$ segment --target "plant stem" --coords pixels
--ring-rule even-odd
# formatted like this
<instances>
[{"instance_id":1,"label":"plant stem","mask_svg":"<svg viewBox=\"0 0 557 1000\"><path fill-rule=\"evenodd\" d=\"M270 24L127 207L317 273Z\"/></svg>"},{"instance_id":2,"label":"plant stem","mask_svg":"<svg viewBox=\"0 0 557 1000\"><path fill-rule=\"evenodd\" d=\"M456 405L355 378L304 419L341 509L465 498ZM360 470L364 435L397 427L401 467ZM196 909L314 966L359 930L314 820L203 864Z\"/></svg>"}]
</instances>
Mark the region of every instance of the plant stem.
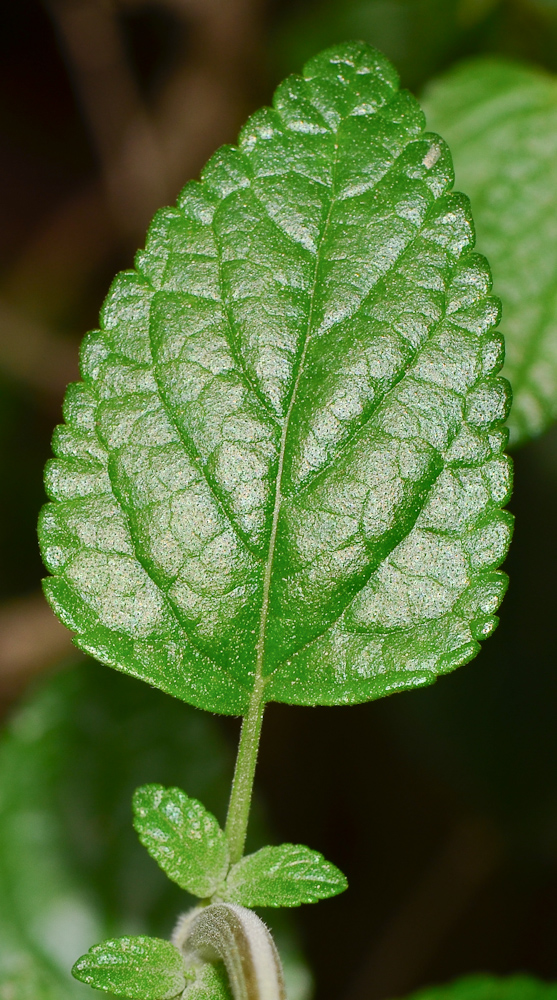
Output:
<instances>
[{"instance_id":1,"label":"plant stem","mask_svg":"<svg viewBox=\"0 0 557 1000\"><path fill-rule=\"evenodd\" d=\"M261 729L265 703L263 695L264 691L264 682L261 676L257 676L252 693L248 710L243 719L232 787L225 830L229 844L231 862L236 863L242 858L245 843Z\"/></svg>"},{"instance_id":2,"label":"plant stem","mask_svg":"<svg viewBox=\"0 0 557 1000\"><path fill-rule=\"evenodd\" d=\"M234 1000L286 1000L283 971L279 955L269 930L253 911L235 904L218 903L203 907L197 907L182 915L172 937L172 943L181 951L188 965L197 960L215 962L215 953L224 963L228 974L231 993Z\"/></svg>"}]
</instances>

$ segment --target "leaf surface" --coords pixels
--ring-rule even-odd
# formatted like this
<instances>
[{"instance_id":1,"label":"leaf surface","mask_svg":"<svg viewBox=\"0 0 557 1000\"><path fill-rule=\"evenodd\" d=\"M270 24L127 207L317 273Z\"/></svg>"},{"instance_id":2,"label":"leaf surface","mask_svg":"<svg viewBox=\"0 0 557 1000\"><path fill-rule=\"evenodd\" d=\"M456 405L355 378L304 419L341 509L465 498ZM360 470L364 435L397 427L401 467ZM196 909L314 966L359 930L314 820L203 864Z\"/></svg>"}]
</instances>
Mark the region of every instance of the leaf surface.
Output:
<instances>
[{"instance_id":1,"label":"leaf surface","mask_svg":"<svg viewBox=\"0 0 557 1000\"><path fill-rule=\"evenodd\" d=\"M227 840L215 817L197 800L190 797L178 787L166 788L162 785L152 784L138 788L133 796L134 825L142 843L166 874L182 888L196 896L203 898L210 897L226 876L229 866L229 853Z\"/></svg>"},{"instance_id":2,"label":"leaf surface","mask_svg":"<svg viewBox=\"0 0 557 1000\"><path fill-rule=\"evenodd\" d=\"M180 995L185 989L187 977L183 958L178 950L169 941L143 936L136 936L108 940L91 948L88 953L75 963L72 973L78 980L97 989L134 1000L169 1000Z\"/></svg>"},{"instance_id":3,"label":"leaf surface","mask_svg":"<svg viewBox=\"0 0 557 1000\"><path fill-rule=\"evenodd\" d=\"M557 417L557 82L554 76L507 61L484 57L465 63L430 86L424 101L429 125L441 131L450 144L455 164L457 183L471 198L480 249L487 253L493 272L495 287L504 303L503 322L506 346L505 374L512 384L513 404L509 420L512 444L520 444L545 430Z\"/></svg>"},{"instance_id":4,"label":"leaf surface","mask_svg":"<svg viewBox=\"0 0 557 1000\"><path fill-rule=\"evenodd\" d=\"M326 860L320 853L302 845L284 844L278 846L267 846L244 858L232 867L226 881L226 901L249 907L265 906L280 907L290 907L313 902L336 895L347 888L347 880L340 870Z\"/></svg>"},{"instance_id":5,"label":"leaf surface","mask_svg":"<svg viewBox=\"0 0 557 1000\"><path fill-rule=\"evenodd\" d=\"M494 331L499 314L486 261L473 252L474 232L467 198L452 193L451 155L440 138L426 132L418 102L400 89L391 63L363 42L328 49L278 88L272 105L250 118L236 147L223 147L179 197L177 207L158 212L134 271L117 276L103 308L100 330L86 337L81 356L83 382L69 388L46 482L53 501L43 512L40 530L45 563L53 575L44 585L53 608L77 634L76 643L100 659L207 710L243 715L257 676L264 678L266 699L303 704L350 704L424 684L472 658L493 627L507 578L497 572L510 538L510 517L500 511L511 491L503 425L508 407L508 383L496 377L503 358L502 340Z\"/></svg>"}]
</instances>

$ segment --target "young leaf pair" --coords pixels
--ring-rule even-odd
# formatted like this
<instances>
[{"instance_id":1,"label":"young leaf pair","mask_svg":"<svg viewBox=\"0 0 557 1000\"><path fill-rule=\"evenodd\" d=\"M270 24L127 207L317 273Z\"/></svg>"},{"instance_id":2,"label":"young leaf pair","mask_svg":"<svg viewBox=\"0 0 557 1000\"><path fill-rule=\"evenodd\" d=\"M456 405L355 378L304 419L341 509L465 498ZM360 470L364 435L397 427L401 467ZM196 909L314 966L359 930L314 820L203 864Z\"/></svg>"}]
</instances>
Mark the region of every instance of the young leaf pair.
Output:
<instances>
[{"instance_id":1,"label":"young leaf pair","mask_svg":"<svg viewBox=\"0 0 557 1000\"><path fill-rule=\"evenodd\" d=\"M211 898L250 907L291 907L336 895L348 887L344 875L318 852L302 845L285 844L265 847L231 865L227 838L216 819L201 803L178 788L165 788L161 785L151 784L139 788L134 795L134 825L142 843L166 874L184 890L202 899Z\"/></svg>"}]
</instances>

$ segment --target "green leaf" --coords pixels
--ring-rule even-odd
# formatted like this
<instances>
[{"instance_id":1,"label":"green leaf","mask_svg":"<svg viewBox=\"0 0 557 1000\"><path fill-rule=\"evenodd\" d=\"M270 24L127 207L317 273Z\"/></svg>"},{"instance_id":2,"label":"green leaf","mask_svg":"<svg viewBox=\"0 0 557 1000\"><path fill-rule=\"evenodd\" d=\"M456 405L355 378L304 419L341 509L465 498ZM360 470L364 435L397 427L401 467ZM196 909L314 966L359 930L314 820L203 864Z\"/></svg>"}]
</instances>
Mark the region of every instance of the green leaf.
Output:
<instances>
[{"instance_id":1,"label":"green leaf","mask_svg":"<svg viewBox=\"0 0 557 1000\"><path fill-rule=\"evenodd\" d=\"M440 130L450 143L454 159L457 183L471 198L480 249L489 256L496 288L502 298L506 354L504 372L513 388L513 407L510 415L511 443L520 444L545 430L557 417L557 244L555 222L557 211L557 80L549 74L499 59L483 58L464 63L430 86L424 100L429 125Z\"/></svg>"},{"instance_id":2,"label":"green leaf","mask_svg":"<svg viewBox=\"0 0 557 1000\"><path fill-rule=\"evenodd\" d=\"M463 977L451 983L425 988L412 995L412 1000L557 1000L557 984L544 982L529 975L520 974L503 977L482 974Z\"/></svg>"},{"instance_id":3,"label":"green leaf","mask_svg":"<svg viewBox=\"0 0 557 1000\"><path fill-rule=\"evenodd\" d=\"M195 981L188 987L187 996L187 1000L231 1000L231 994L228 982L228 978L223 964L220 961L218 964L206 963L199 968Z\"/></svg>"},{"instance_id":4,"label":"green leaf","mask_svg":"<svg viewBox=\"0 0 557 1000\"><path fill-rule=\"evenodd\" d=\"M267 906L278 907L297 906L303 903L310 903L339 894L347 888L348 883L341 871L325 859L320 853L302 845L283 844L279 846L269 846L245 857L231 868L226 883L225 900L248 907Z\"/></svg>"},{"instance_id":5,"label":"green leaf","mask_svg":"<svg viewBox=\"0 0 557 1000\"><path fill-rule=\"evenodd\" d=\"M189 797L180 788L165 788L161 785L152 784L139 787L133 796L134 826L142 843L166 874L182 888L196 896L203 898L211 896L226 876L229 866L229 853L227 840L215 817L197 800Z\"/></svg>"},{"instance_id":6,"label":"green leaf","mask_svg":"<svg viewBox=\"0 0 557 1000\"><path fill-rule=\"evenodd\" d=\"M88 953L79 959L73 967L72 973L76 979L97 989L134 1000L171 1000L182 993L186 985L187 976L182 955L170 942L161 939L141 936L108 940L91 948Z\"/></svg>"},{"instance_id":7,"label":"green leaf","mask_svg":"<svg viewBox=\"0 0 557 1000\"><path fill-rule=\"evenodd\" d=\"M453 166L444 142L426 132L418 102L398 88L397 74L385 58L362 42L335 47L314 59L276 90L273 107L254 114L241 133L238 147L223 147L179 197L177 207L158 212L135 269L116 278L102 311L101 330L86 337L81 356L83 382L70 387L46 479L51 498L40 525L44 560L53 575L44 585L53 608L77 634L76 643L102 660L211 712L245 714L256 677L263 677L264 699L301 704L357 703L430 682L473 657L498 620L494 618L507 578L496 571L508 548L511 518L500 510L510 495L510 468L504 455L508 384L496 376L503 358L502 338L493 332L500 313L485 260L473 252L474 232L467 198L450 192Z\"/></svg>"},{"instance_id":8,"label":"green leaf","mask_svg":"<svg viewBox=\"0 0 557 1000\"><path fill-rule=\"evenodd\" d=\"M51 968L37 956L37 960L33 962L27 962L22 966L0 971L0 1000L67 1000L77 992L68 988L62 976ZM81 989L77 988L81 994Z\"/></svg>"}]
</instances>

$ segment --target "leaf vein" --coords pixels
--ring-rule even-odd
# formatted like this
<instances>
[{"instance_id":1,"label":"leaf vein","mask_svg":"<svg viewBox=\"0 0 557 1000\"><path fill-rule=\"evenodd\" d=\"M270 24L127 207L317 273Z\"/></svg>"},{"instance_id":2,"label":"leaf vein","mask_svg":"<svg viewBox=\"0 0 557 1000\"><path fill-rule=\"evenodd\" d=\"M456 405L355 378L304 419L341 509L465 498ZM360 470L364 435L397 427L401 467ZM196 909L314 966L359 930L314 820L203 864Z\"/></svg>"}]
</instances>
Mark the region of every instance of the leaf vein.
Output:
<instances>
[{"instance_id":1,"label":"leaf vein","mask_svg":"<svg viewBox=\"0 0 557 1000\"><path fill-rule=\"evenodd\" d=\"M189 642L200 654L233 679L236 680L225 665L212 657L193 640L189 630L177 613L170 599L164 589L154 577L148 565L139 552L137 542L131 524L131 515L127 505L118 492L111 469L111 462L107 461L106 470L111 487L111 493L115 503L121 510L126 520L126 524L133 551L134 556L158 591L162 596L166 606L179 629L185 633ZM97 408L99 404L99 398L92 383L89 384L94 394ZM97 431L93 431L100 445L104 447Z\"/></svg>"}]
</instances>

